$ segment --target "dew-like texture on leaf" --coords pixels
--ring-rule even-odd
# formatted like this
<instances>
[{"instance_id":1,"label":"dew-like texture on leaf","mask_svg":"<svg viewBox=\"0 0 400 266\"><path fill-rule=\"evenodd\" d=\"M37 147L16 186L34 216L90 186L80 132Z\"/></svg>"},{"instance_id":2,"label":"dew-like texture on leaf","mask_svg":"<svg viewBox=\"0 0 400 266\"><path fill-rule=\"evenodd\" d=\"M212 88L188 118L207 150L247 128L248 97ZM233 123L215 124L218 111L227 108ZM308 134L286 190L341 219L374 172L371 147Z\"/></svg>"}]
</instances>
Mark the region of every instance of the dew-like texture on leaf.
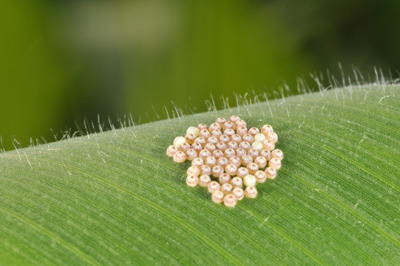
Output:
<instances>
[{"instance_id":1,"label":"dew-like texture on leaf","mask_svg":"<svg viewBox=\"0 0 400 266\"><path fill-rule=\"evenodd\" d=\"M64 264L68 265L189 264L234 265L295 263L304 265L321 264L399 264L400 258L400 90L398 85L356 87L298 96L221 111L194 115L127 128L0 154L0 265L45 265ZM279 178L259 186L257 200L244 199L232 210L211 202L207 190L201 188L189 189L185 184L186 170L189 163L175 164L165 155L166 149L176 136L182 134L189 126L204 122L210 123L220 116L228 117L236 113L250 124L259 127L267 123L273 125L279 136L279 146L285 153L284 167L279 171Z\"/></svg>"}]
</instances>

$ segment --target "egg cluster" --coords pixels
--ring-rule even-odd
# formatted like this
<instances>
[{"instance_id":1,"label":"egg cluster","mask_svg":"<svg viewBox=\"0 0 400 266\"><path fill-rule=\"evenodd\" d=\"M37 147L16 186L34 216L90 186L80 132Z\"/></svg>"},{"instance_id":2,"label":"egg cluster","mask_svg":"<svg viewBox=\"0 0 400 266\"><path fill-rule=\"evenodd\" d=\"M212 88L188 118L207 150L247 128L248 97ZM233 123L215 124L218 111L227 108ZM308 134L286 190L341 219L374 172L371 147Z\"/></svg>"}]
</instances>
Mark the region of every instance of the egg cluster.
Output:
<instances>
[{"instance_id":1,"label":"egg cluster","mask_svg":"<svg viewBox=\"0 0 400 266\"><path fill-rule=\"evenodd\" d=\"M212 200L216 203L224 203L225 206L233 208L237 202L245 197L254 199L257 195L256 183L263 183L268 179L275 179L277 172L281 167L281 162L283 158L283 151L274 148L278 138L271 125L265 125L260 129L253 127L248 129L246 122L234 114L228 120L222 117L218 118L212 125L200 124L196 127L189 127L185 136L176 137L172 145L167 148L166 154L179 164L191 160L191 165L187 170L186 184L191 187L207 187L212 196Z\"/></svg>"}]
</instances>

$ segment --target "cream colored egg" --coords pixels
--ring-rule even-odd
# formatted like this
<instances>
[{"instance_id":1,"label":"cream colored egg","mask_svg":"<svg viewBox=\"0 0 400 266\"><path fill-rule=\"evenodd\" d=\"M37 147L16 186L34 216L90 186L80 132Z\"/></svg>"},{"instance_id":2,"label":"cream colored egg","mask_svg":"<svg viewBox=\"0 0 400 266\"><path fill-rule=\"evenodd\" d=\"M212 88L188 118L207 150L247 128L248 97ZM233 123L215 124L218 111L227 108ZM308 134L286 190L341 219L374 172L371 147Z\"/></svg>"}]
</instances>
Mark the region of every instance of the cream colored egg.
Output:
<instances>
[{"instance_id":1,"label":"cream colored egg","mask_svg":"<svg viewBox=\"0 0 400 266\"><path fill-rule=\"evenodd\" d=\"M263 148L264 148L262 143L258 141L254 141L256 142L253 142L252 147L252 149L259 151L259 152L263 150Z\"/></svg>"},{"instance_id":2,"label":"cream colored egg","mask_svg":"<svg viewBox=\"0 0 400 266\"><path fill-rule=\"evenodd\" d=\"M185 137L179 136L175 138L173 142L173 145L178 148L182 145L180 144L186 143L186 141Z\"/></svg>"},{"instance_id":3,"label":"cream colored egg","mask_svg":"<svg viewBox=\"0 0 400 266\"><path fill-rule=\"evenodd\" d=\"M199 128L191 126L191 127L188 128L186 133L188 134L192 134L196 136L197 137L199 136L199 132L200 132Z\"/></svg>"},{"instance_id":4,"label":"cream colored egg","mask_svg":"<svg viewBox=\"0 0 400 266\"><path fill-rule=\"evenodd\" d=\"M256 184L256 179L254 175L246 175L243 180L244 185L248 187L254 187Z\"/></svg>"}]
</instances>

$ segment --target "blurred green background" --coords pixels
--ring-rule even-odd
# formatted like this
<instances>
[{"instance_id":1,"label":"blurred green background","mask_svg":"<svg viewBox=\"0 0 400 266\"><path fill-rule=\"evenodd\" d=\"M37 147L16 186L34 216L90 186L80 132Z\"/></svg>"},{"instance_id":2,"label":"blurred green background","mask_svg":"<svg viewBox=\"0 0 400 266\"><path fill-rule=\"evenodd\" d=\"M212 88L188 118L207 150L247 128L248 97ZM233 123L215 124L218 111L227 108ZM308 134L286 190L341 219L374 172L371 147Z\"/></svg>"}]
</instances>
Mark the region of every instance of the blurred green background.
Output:
<instances>
[{"instance_id":1,"label":"blurred green background","mask_svg":"<svg viewBox=\"0 0 400 266\"><path fill-rule=\"evenodd\" d=\"M357 66L367 79L373 72L374 66L396 73L399 66L400 53L399 49L400 1L321 0L221 1L177 1L157 0L135 1L105 1L15 0L0 2L1 15L0 20L0 133L5 149L12 149L14 138L18 140L15 145L27 146L32 141L43 138L49 141L62 137L63 132L81 127L85 118L89 121L107 120L108 115L114 123L125 114L131 114L137 124L166 117L165 107L172 111L173 103L190 111L196 112L208 110L205 101L212 94L217 102L221 102L220 95L228 97L233 106L235 94L268 92L271 96L285 81L296 94L296 80L300 75L308 79L310 71L318 74L329 69L333 74L340 75L339 61L346 73L352 73L352 66Z\"/></svg>"}]
</instances>

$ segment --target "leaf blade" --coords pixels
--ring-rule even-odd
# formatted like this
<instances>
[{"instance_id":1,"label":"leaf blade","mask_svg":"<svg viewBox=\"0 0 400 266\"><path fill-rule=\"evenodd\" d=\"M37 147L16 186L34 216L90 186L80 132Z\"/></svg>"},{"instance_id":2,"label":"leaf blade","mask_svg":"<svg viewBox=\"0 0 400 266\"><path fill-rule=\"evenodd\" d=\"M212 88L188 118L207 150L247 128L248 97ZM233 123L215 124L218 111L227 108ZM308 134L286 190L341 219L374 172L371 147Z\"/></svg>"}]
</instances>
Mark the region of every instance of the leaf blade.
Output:
<instances>
[{"instance_id":1,"label":"leaf blade","mask_svg":"<svg viewBox=\"0 0 400 266\"><path fill-rule=\"evenodd\" d=\"M65 263L84 264L158 264L162 263L177 264L210 263L217 264L281 263L318 264L347 263L394 263L400 261L399 205L400 193L399 167L400 133L399 86L380 88L366 86L359 89L346 89L286 98L214 113L201 114L62 141L43 146L5 153L0 158L0 206L1 236L8 240L0 242L0 263L12 262L21 264L26 261L47 264ZM204 190L186 188L184 180L186 165L176 165L163 153L174 136L182 134L188 126L202 122L210 123L218 114L227 116L234 113L243 116L249 125L260 126L267 122L272 124L280 136L279 146L285 153L283 167L275 181L259 186L260 196L255 200L245 200L232 210L213 204Z\"/></svg>"}]
</instances>

